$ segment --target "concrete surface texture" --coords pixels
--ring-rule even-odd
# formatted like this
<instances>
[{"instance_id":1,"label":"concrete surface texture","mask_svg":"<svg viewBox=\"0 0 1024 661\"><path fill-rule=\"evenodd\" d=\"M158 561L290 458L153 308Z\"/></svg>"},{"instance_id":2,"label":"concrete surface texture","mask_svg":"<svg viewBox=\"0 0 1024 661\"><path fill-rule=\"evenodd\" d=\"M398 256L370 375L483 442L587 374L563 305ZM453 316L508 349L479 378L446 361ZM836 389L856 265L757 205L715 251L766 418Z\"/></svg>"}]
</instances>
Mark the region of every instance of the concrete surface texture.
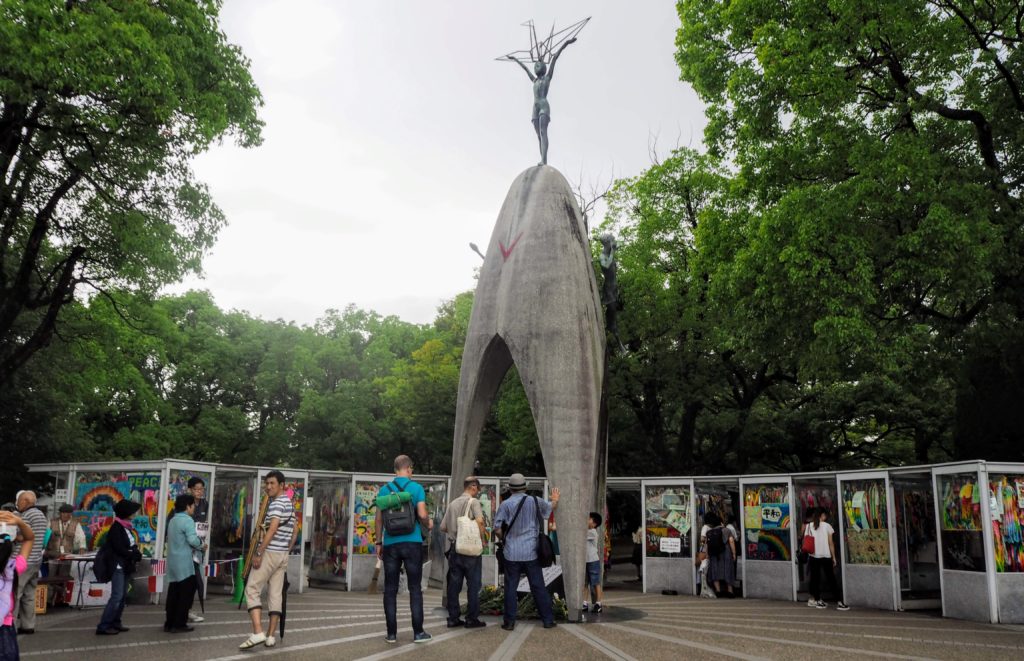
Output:
<instances>
[{"instance_id":1,"label":"concrete surface texture","mask_svg":"<svg viewBox=\"0 0 1024 661\"><path fill-rule=\"evenodd\" d=\"M290 596L287 635L276 647L240 652L238 646L250 632L246 612L218 598L207 602L207 620L185 635L162 632L164 613L160 606L127 606L123 622L131 631L107 638L93 635L101 610L60 609L38 618L36 634L18 637L23 659L130 661L194 661L276 656L293 661L402 658L487 661L522 659L674 659L861 659L868 658L1001 660L1019 658L1024 645L1024 626L990 625L941 618L930 615L855 609L845 612L811 609L802 603L738 599L704 600L694 597L670 597L612 590L607 596L605 612L581 624L567 624L545 631L538 621L522 620L513 632L501 631L499 617L484 617L489 626L479 630L447 629L438 589L425 591L426 630L434 636L429 644L412 644L407 597L400 597L398 645L390 645L384 641L385 625L380 595L315 590Z\"/></svg>"},{"instance_id":2,"label":"concrete surface texture","mask_svg":"<svg viewBox=\"0 0 1024 661\"><path fill-rule=\"evenodd\" d=\"M586 228L569 184L555 168L538 165L523 172L514 180L497 219L479 278L461 368L454 438L451 494L461 493L462 477L471 473L479 446L481 430L504 375L515 364L530 403L550 484L560 489L561 499L556 516L570 617L576 619L580 609L587 515L594 503L598 451L599 418L604 365L605 335L599 295Z\"/></svg>"}]
</instances>

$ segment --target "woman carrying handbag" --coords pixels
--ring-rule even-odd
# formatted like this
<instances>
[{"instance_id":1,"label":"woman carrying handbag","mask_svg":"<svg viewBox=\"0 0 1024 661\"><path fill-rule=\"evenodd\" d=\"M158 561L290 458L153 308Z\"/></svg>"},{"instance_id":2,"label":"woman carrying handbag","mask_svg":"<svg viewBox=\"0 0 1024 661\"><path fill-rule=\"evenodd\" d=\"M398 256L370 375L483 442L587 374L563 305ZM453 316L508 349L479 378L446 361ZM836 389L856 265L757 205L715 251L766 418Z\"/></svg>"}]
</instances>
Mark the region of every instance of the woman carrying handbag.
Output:
<instances>
[{"instance_id":1,"label":"woman carrying handbag","mask_svg":"<svg viewBox=\"0 0 1024 661\"><path fill-rule=\"evenodd\" d=\"M834 529L827 521L829 511L825 508L816 509L812 508L808 513L807 522L804 527L801 551L807 552L810 575L810 591L811 597L808 601L807 606L822 609L827 608L827 604L821 599L821 574L824 573L833 594L837 599L837 609L843 611L850 609L842 599L842 594L839 589L834 570L837 565L837 559L833 537Z\"/></svg>"}]
</instances>

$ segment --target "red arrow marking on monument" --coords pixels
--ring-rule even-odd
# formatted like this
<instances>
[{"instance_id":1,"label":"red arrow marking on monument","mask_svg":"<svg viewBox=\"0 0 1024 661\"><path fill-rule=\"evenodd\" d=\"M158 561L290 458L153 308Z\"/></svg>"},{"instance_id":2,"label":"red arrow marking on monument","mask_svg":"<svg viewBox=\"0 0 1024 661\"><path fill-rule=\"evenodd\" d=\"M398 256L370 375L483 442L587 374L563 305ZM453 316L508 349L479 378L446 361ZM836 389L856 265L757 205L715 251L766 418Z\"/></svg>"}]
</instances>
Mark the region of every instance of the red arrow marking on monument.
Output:
<instances>
[{"instance_id":1,"label":"red arrow marking on monument","mask_svg":"<svg viewBox=\"0 0 1024 661\"><path fill-rule=\"evenodd\" d=\"M512 242L507 249L501 241L499 241L499 247L503 258L503 262L507 260L522 235L521 231Z\"/></svg>"}]
</instances>

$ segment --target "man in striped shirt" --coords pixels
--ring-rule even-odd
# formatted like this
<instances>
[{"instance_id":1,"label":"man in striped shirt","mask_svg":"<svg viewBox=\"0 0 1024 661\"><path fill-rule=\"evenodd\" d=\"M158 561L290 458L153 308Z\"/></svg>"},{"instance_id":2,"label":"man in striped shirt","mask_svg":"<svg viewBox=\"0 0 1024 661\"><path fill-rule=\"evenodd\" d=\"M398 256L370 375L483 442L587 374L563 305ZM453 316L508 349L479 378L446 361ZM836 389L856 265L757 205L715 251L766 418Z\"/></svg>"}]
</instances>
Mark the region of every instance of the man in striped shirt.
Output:
<instances>
[{"instance_id":1,"label":"man in striped shirt","mask_svg":"<svg viewBox=\"0 0 1024 661\"><path fill-rule=\"evenodd\" d=\"M264 523L266 530L253 558L252 567L245 590L247 605L254 633L238 647L246 650L262 644L269 648L276 645L275 632L281 617L283 586L288 566L288 557L297 532L295 511L291 500L285 492L284 476L279 470L271 470L264 478L265 491L270 500ZM268 590L269 622L268 635L263 632L261 620L261 593L265 585Z\"/></svg>"},{"instance_id":2,"label":"man in striped shirt","mask_svg":"<svg viewBox=\"0 0 1024 661\"><path fill-rule=\"evenodd\" d=\"M505 578L504 614L502 628L507 631L514 630L518 607L517 588L521 575L525 573L545 629L555 627L551 597L545 586L542 569L537 559L537 537L541 530L537 524L547 519L557 507L560 493L558 488L552 488L550 501L526 495L526 481L522 473L511 474L509 485L512 495L501 503L495 517L494 528L502 531Z\"/></svg>"},{"instance_id":3,"label":"man in striped shirt","mask_svg":"<svg viewBox=\"0 0 1024 661\"><path fill-rule=\"evenodd\" d=\"M15 602L18 606L17 618L17 633L22 634L34 634L36 616L35 609L36 591L44 546L42 542L49 525L46 515L36 507L36 494L32 491L22 491L17 494L16 502L19 515L32 529L36 541L27 560L27 569L20 577ZM14 553L20 552L20 543L15 546Z\"/></svg>"}]
</instances>

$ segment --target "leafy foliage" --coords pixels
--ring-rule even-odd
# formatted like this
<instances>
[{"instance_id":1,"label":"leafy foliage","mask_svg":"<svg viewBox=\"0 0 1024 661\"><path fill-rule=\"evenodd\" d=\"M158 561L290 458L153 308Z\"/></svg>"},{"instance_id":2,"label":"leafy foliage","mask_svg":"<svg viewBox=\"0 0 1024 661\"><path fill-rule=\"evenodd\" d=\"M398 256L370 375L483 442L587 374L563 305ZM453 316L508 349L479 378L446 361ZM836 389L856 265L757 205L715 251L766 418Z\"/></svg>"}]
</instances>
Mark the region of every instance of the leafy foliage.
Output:
<instances>
[{"instance_id":1,"label":"leafy foliage","mask_svg":"<svg viewBox=\"0 0 1024 661\"><path fill-rule=\"evenodd\" d=\"M262 124L255 113L262 103L241 50L229 43L216 24L221 2L103 0L77 1L25 0L0 4L0 385L52 339L61 310L73 301L81 286L103 292L129 288L149 293L200 268L202 257L225 222L204 185L192 176L190 159L224 136L233 136L242 147L259 144Z\"/></svg>"}]
</instances>

